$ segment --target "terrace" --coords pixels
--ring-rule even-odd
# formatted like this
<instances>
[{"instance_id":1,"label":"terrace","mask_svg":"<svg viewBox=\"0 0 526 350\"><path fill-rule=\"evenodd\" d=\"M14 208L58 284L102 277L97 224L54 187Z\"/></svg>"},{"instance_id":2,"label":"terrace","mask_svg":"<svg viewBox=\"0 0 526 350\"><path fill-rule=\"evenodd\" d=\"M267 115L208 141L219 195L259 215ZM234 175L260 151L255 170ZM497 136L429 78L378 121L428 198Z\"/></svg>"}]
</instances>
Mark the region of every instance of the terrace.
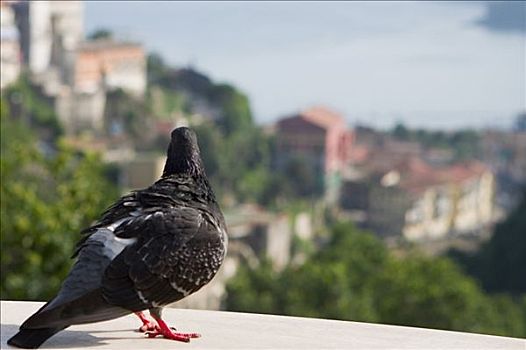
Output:
<instances>
[{"instance_id":1,"label":"terrace","mask_svg":"<svg viewBox=\"0 0 526 350\"><path fill-rule=\"evenodd\" d=\"M42 349L76 349L93 347L99 349L233 349L477 349L493 349L522 350L526 349L526 341L521 339L457 332L354 322L255 314L167 308L163 314L168 324L177 326L180 331L196 331L202 334L201 338L192 340L189 344L162 339L148 339L142 334L134 331L139 325L139 321L133 315L110 321L71 327L55 336L42 345ZM38 302L25 302L1 301L1 349L9 348L5 343L16 332L18 325L43 304Z\"/></svg>"}]
</instances>

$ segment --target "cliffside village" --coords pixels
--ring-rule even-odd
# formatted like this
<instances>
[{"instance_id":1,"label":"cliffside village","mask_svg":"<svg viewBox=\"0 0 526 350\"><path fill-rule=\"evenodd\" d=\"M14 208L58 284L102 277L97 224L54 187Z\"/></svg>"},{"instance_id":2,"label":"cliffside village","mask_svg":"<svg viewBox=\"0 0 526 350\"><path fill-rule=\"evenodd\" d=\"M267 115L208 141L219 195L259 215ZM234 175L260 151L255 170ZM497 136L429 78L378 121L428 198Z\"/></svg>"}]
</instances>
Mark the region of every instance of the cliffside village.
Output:
<instances>
[{"instance_id":1,"label":"cliffside village","mask_svg":"<svg viewBox=\"0 0 526 350\"><path fill-rule=\"evenodd\" d=\"M415 142L399 141L384 133L364 127L350 128L345 116L326 107L320 106L291 112L264 129L276 137L277 145L276 166L281 166L294 157L305 159L323 188L322 205L337 208L338 216L348 219L388 240L403 240L418 243L457 237L478 237L484 235L509 207L509 183L526 184L526 126L512 131L483 130L481 159L453 163L451 153L442 149L428 149ZM104 112L107 93L117 87L138 98L144 96L147 87L146 52L140 43L108 38L86 40L83 30L83 3L75 1L1 1L1 89L5 88L17 80L21 72L27 72L31 78L53 102L56 113L71 144L100 151L107 162L119 161L122 188L127 190L147 186L160 176L165 156L139 153L128 142L123 146L114 140L98 140L84 144L76 135L83 130L99 131L104 123ZM290 253L294 235L304 240L312 240L320 221L310 210L294 214L274 213L249 202L226 210L230 237L229 256L219 276L202 291L184 301L186 307L220 308L226 280L234 275L239 263L258 265L260 257L268 257L278 270L297 258ZM182 122L179 116L170 121L157 121L156 132L167 133ZM205 107L199 118L208 118Z\"/></svg>"}]
</instances>

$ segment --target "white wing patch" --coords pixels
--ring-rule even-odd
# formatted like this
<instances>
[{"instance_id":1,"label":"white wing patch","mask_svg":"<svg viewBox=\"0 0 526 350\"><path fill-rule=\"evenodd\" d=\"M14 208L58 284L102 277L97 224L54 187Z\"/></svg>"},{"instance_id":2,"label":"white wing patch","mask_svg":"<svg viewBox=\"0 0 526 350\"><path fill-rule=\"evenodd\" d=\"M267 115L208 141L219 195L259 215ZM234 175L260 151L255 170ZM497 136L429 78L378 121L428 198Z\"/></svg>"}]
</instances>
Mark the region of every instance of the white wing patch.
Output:
<instances>
[{"instance_id":1,"label":"white wing patch","mask_svg":"<svg viewBox=\"0 0 526 350\"><path fill-rule=\"evenodd\" d=\"M125 222L131 220L141 214L139 210L133 212L127 217L116 221L111 224L104 227L99 228L88 240L93 239L103 243L104 247L110 251L110 254L106 253L106 255L112 259L116 256L121 253L124 248L135 243L138 239L136 237L126 238L121 238L114 235L115 229Z\"/></svg>"},{"instance_id":2,"label":"white wing patch","mask_svg":"<svg viewBox=\"0 0 526 350\"><path fill-rule=\"evenodd\" d=\"M115 236L114 232L116 228L124 222L134 218L134 216L130 216L126 218L121 219L107 226L98 228L97 231L90 235L88 239L84 242L83 247L80 251L76 262L62 286L56 298L49 303L46 309L51 309L57 305L74 299L100 286L102 276L107 265L128 246L136 242L138 238L120 238Z\"/></svg>"},{"instance_id":3,"label":"white wing patch","mask_svg":"<svg viewBox=\"0 0 526 350\"><path fill-rule=\"evenodd\" d=\"M137 294L140 300L145 304L149 304L149 302L144 296L141 291L137 290Z\"/></svg>"},{"instance_id":4,"label":"white wing patch","mask_svg":"<svg viewBox=\"0 0 526 350\"><path fill-rule=\"evenodd\" d=\"M130 245L136 242L137 241L137 237L127 238L114 237L114 240L117 242L122 244L126 246Z\"/></svg>"}]
</instances>

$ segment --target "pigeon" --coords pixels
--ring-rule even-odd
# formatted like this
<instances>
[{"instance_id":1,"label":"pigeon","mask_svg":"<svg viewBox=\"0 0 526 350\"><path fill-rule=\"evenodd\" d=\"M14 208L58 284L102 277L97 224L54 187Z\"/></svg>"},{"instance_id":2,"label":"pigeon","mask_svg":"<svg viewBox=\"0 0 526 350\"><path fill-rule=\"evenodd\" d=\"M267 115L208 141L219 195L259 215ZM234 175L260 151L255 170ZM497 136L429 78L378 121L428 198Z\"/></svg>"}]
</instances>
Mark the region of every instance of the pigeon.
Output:
<instances>
[{"instance_id":1,"label":"pigeon","mask_svg":"<svg viewBox=\"0 0 526 350\"><path fill-rule=\"evenodd\" d=\"M132 192L124 196L102 214L99 220L85 230L73 256L76 260L55 298L49 301L21 325L18 333L8 340L9 345L24 348L37 348L50 337L72 325L104 321L135 313L144 324L139 328L151 338L160 337L186 342L201 335L197 333L178 333L163 321L161 315L164 306L182 299L203 287L215 276L225 258L228 239L224 218L205 173L195 133L190 128L182 127L172 130L165 166L161 178L148 188ZM143 314L148 309L153 321Z\"/></svg>"}]
</instances>

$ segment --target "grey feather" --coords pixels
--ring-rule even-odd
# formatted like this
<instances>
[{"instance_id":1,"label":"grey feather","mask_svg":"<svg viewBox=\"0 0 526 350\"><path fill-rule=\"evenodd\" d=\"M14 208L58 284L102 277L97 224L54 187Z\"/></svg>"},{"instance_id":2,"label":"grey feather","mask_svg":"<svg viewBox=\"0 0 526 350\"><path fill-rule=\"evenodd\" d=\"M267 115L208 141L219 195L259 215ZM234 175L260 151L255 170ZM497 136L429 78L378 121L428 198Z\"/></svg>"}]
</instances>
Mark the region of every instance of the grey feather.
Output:
<instances>
[{"instance_id":1,"label":"grey feather","mask_svg":"<svg viewBox=\"0 0 526 350\"><path fill-rule=\"evenodd\" d=\"M67 277L64 281L58 294L42 311L49 310L59 305L63 304L80 297L85 294L101 287L101 283L102 277L106 268L117 255L121 253L124 248L136 242L136 238L119 238L114 235L114 229L127 220L123 219L107 227L100 228L87 239L79 251L76 262Z\"/></svg>"}]
</instances>

